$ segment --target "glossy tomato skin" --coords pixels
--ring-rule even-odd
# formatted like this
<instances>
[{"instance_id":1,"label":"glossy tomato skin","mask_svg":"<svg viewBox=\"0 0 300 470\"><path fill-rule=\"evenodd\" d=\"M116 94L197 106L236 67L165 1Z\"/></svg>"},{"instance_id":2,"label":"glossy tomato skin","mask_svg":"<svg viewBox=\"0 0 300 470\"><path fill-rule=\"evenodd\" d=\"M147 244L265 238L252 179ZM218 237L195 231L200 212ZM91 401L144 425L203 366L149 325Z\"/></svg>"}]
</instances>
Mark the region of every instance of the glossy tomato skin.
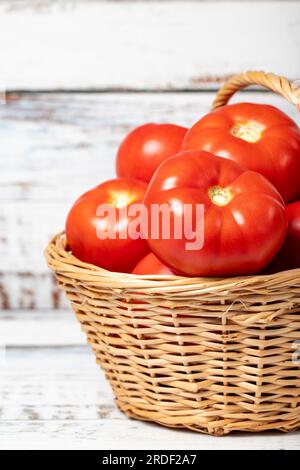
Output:
<instances>
[{"instance_id":1,"label":"glossy tomato skin","mask_svg":"<svg viewBox=\"0 0 300 470\"><path fill-rule=\"evenodd\" d=\"M180 151L184 137L187 131L187 128L173 124L162 124L148 123L136 128L127 135L121 144L117 153L116 168L117 176L137 179L148 183L159 165L169 157L174 155Z\"/></svg>"},{"instance_id":2,"label":"glossy tomato skin","mask_svg":"<svg viewBox=\"0 0 300 470\"><path fill-rule=\"evenodd\" d=\"M272 272L285 270L297 268L300 268L300 201L298 201L293 203L286 206L286 210L288 221L288 229L286 237L283 245L278 255L274 261L271 265L269 271Z\"/></svg>"},{"instance_id":3,"label":"glossy tomato skin","mask_svg":"<svg viewBox=\"0 0 300 470\"><path fill-rule=\"evenodd\" d=\"M203 117L187 132L183 144L182 150L201 149L222 157L230 159L253 171L257 171L267 177L278 190L286 202L295 200L300 197L300 130L295 122L277 108L267 105L247 103L239 103L221 107Z\"/></svg>"},{"instance_id":4,"label":"glossy tomato skin","mask_svg":"<svg viewBox=\"0 0 300 470\"><path fill-rule=\"evenodd\" d=\"M131 274L142 275L176 275L173 270L165 264L160 261L153 253L149 253L137 264Z\"/></svg>"},{"instance_id":5,"label":"glossy tomato skin","mask_svg":"<svg viewBox=\"0 0 300 470\"><path fill-rule=\"evenodd\" d=\"M171 239L165 239L160 229L158 237L151 237L151 220L147 221L150 226L148 243L151 250L165 263L178 272L192 276L224 276L257 273L267 265L280 249L287 231L287 221L284 203L281 196L271 183L260 174L246 169L227 159L217 157L205 151L187 151L182 152L163 163L152 178L146 194L144 202L149 212L153 204L166 204L172 208L172 217L179 213L178 208L183 208L185 203L193 207L192 230L202 226L197 219L196 204L202 204L204 208L204 245L198 249L186 250L186 244L190 236L186 232L180 240L173 236L174 231L171 217Z\"/></svg>"},{"instance_id":6,"label":"glossy tomato skin","mask_svg":"<svg viewBox=\"0 0 300 470\"><path fill-rule=\"evenodd\" d=\"M119 178L105 182L84 194L75 202L68 215L66 223L66 234L68 245L74 255L82 261L93 264L108 270L120 272L131 272L133 268L141 258L145 256L149 250L146 242L142 238L132 239L128 236L128 228L131 218L121 214L121 208L135 203L141 203L145 194L146 185L139 181ZM116 235L116 239L105 238L101 239L98 235L106 231L110 228L107 222L107 217L103 217L97 216L97 210L102 203L116 209L116 221L113 227ZM125 239L119 238L120 232L124 230L125 235Z\"/></svg>"}]
</instances>

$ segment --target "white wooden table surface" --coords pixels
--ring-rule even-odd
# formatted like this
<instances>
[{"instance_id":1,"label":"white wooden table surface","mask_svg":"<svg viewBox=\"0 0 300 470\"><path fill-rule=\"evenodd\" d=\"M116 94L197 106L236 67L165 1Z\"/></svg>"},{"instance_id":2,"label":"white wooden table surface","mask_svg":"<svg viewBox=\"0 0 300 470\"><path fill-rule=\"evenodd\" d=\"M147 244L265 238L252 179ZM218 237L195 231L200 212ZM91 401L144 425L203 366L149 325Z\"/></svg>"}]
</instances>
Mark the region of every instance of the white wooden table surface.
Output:
<instances>
[{"instance_id":1,"label":"white wooden table surface","mask_svg":"<svg viewBox=\"0 0 300 470\"><path fill-rule=\"evenodd\" d=\"M300 42L300 2L243 3L203 2L129 2L97 1L1 0L0 5L0 86L9 91L6 103L0 107L0 448L147 449L300 449L300 433L285 434L277 433L254 435L236 434L218 438L127 419L115 406L111 390L98 367L63 296L57 289L43 259L42 251L51 235L63 228L65 216L71 202L86 189L114 175L114 158L119 141L132 127L148 121L174 122L188 126L210 109L214 94L213 90L226 75L248 68L264 68L285 74L294 79L300 78L299 50ZM252 91L239 95L239 99L276 104L300 123L294 108L272 94Z\"/></svg>"},{"instance_id":2,"label":"white wooden table surface","mask_svg":"<svg viewBox=\"0 0 300 470\"><path fill-rule=\"evenodd\" d=\"M79 325L70 311L55 313L51 312L31 313L21 311L16 313L6 313L1 320L1 331L7 340L6 359L2 358L0 390L0 448L17 448L29 449L46 448L101 449L107 450L120 449L245 449L300 449L300 433L285 434L281 433L265 433L261 435L248 434L238 434L221 437L207 436L189 431L173 430L157 425L127 419L115 406L112 393L102 373L96 365L92 354L85 344L85 338L80 332Z\"/></svg>"}]
</instances>

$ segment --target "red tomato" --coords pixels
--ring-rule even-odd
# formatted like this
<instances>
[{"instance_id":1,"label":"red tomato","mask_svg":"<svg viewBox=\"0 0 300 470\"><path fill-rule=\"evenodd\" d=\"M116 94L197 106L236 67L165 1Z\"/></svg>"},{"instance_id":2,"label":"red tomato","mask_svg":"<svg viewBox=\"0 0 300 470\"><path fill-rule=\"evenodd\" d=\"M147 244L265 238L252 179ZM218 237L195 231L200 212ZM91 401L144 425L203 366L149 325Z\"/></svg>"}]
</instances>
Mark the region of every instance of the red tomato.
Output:
<instances>
[{"instance_id":1,"label":"red tomato","mask_svg":"<svg viewBox=\"0 0 300 470\"><path fill-rule=\"evenodd\" d=\"M105 182L83 195L75 202L68 215L66 223L66 233L68 245L75 256L82 261L113 271L124 272L130 272L137 263L149 250L146 242L142 238L132 239L128 236L128 225L133 218L123 214L122 208L128 207L132 204L142 202L147 186L142 182L121 178ZM96 212L101 204L105 204L107 208L115 209L116 220L109 222L107 214ZM115 233L115 240L105 236L109 230ZM120 233L124 233L124 239L120 238Z\"/></svg>"},{"instance_id":2,"label":"red tomato","mask_svg":"<svg viewBox=\"0 0 300 470\"><path fill-rule=\"evenodd\" d=\"M199 149L207 151L219 156L233 160L251 170L259 172L269 179L281 194L286 202L300 198L300 130L295 122L277 108L268 105L244 103L238 103L221 107L203 117L187 132L183 145L183 150L194 149Z\"/></svg>"},{"instance_id":3,"label":"red tomato","mask_svg":"<svg viewBox=\"0 0 300 470\"><path fill-rule=\"evenodd\" d=\"M170 210L170 238L165 236L162 220L156 235L153 237L153 220L149 217L149 235L148 243L152 251L165 263L175 270L191 276L216 276L249 274L258 272L269 263L279 250L283 242L287 228L287 222L284 203L279 193L269 181L259 173L250 171L227 159L217 157L205 151L185 151L165 161L156 172L149 185L144 201L149 214L155 205L165 204ZM192 206L192 215L190 224L184 223L183 237L179 238L174 237L175 229L185 208L185 204ZM199 236L196 245L187 249L187 243L196 238L195 233ZM204 207L204 218L196 212L197 207ZM204 243L201 247L201 230L204 236Z\"/></svg>"},{"instance_id":4,"label":"red tomato","mask_svg":"<svg viewBox=\"0 0 300 470\"><path fill-rule=\"evenodd\" d=\"M288 229L286 237L283 245L278 255L273 262L270 267L271 272L285 270L287 269L300 268L300 201L290 204L286 207L286 211L288 220Z\"/></svg>"},{"instance_id":5,"label":"red tomato","mask_svg":"<svg viewBox=\"0 0 300 470\"><path fill-rule=\"evenodd\" d=\"M116 165L117 176L137 179L145 182L149 182L158 166L169 157L174 155L180 151L184 137L187 131L187 128L172 124L159 124L149 123L136 128L128 134L121 144L118 151Z\"/></svg>"},{"instance_id":6,"label":"red tomato","mask_svg":"<svg viewBox=\"0 0 300 470\"><path fill-rule=\"evenodd\" d=\"M150 253L144 257L136 266L132 272L132 274L141 275L175 275L175 273L166 265L159 260L153 253Z\"/></svg>"}]
</instances>

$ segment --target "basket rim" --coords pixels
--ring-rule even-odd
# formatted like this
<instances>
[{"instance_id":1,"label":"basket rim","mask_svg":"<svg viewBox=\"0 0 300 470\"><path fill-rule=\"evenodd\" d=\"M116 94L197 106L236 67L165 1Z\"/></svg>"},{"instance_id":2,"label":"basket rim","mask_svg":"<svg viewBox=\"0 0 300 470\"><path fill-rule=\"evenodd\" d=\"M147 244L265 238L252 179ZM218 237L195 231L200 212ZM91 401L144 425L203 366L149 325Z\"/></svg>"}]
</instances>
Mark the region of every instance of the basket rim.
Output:
<instances>
[{"instance_id":1,"label":"basket rim","mask_svg":"<svg viewBox=\"0 0 300 470\"><path fill-rule=\"evenodd\" d=\"M289 285L300 289L300 268L291 269L270 274L261 274L242 276L217 278L199 277L187 277L175 275L139 275L127 273L109 271L100 267L87 263L81 261L66 249L66 241L65 232L62 231L53 236L45 249L44 253L48 266L56 273L60 273L67 277L92 284L108 284L112 287L126 288L149 288L169 290L175 290L185 288L185 290L206 289L210 291L247 287L255 289L255 285L280 285L284 286Z\"/></svg>"}]
</instances>

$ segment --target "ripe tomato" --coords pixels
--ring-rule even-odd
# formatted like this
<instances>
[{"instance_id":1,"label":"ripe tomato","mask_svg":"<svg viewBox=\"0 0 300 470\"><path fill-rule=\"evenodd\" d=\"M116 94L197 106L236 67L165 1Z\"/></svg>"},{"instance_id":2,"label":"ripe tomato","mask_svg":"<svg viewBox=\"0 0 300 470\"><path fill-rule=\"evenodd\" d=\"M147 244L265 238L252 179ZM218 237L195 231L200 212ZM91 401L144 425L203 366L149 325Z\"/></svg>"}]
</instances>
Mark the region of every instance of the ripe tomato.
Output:
<instances>
[{"instance_id":1,"label":"ripe tomato","mask_svg":"<svg viewBox=\"0 0 300 470\"><path fill-rule=\"evenodd\" d=\"M203 117L187 132L183 145L183 150L194 149L199 149L207 151L219 156L233 160L251 170L259 172L269 179L281 194L286 202L300 198L300 130L295 122L277 108L268 105L244 103L238 103L221 107Z\"/></svg>"},{"instance_id":2,"label":"ripe tomato","mask_svg":"<svg viewBox=\"0 0 300 470\"><path fill-rule=\"evenodd\" d=\"M217 157L205 151L187 151L180 153L164 162L156 172L149 185L144 201L149 214L153 208L163 204L170 209L170 237L165 236L162 219L160 221L159 228L154 227L153 214L148 218L149 234L148 244L153 252L165 263L178 272L193 276L216 276L249 274L258 272L269 263L279 250L283 242L287 228L287 222L284 203L279 193L269 181L259 173L250 171L227 159ZM180 218L185 211L186 205L192 208L190 222L185 217L182 238L174 236ZM193 247L187 245L196 235L200 237ZM197 206L204 208L204 217L197 212ZM200 231L204 232L203 247L201 243ZM166 213L161 219L167 218Z\"/></svg>"},{"instance_id":3,"label":"ripe tomato","mask_svg":"<svg viewBox=\"0 0 300 470\"><path fill-rule=\"evenodd\" d=\"M149 182L158 166L169 157L174 155L180 151L183 139L187 131L187 128L172 124L158 124L150 123L138 127L128 134L121 144L117 154L116 166L117 176L137 179L145 182Z\"/></svg>"},{"instance_id":4,"label":"ripe tomato","mask_svg":"<svg viewBox=\"0 0 300 470\"><path fill-rule=\"evenodd\" d=\"M159 260L153 253L149 253L138 263L132 272L132 274L141 275L175 275L174 271L166 265Z\"/></svg>"},{"instance_id":5,"label":"ripe tomato","mask_svg":"<svg viewBox=\"0 0 300 470\"><path fill-rule=\"evenodd\" d=\"M75 256L82 261L113 271L124 272L130 272L140 259L149 251L146 241L141 238L131 239L128 235L128 226L132 218L126 215L122 209L128 207L134 203L141 203L145 194L146 186L143 182L120 178L103 183L86 193L77 200L69 212L66 223L66 233L68 245ZM115 220L108 221L108 214L98 212L99 207L104 204L103 208L115 210ZM111 239L107 235L109 231L115 234L115 238ZM120 238L122 232L125 239Z\"/></svg>"},{"instance_id":6,"label":"ripe tomato","mask_svg":"<svg viewBox=\"0 0 300 470\"><path fill-rule=\"evenodd\" d=\"M278 255L273 262L270 267L271 272L285 270L287 269L300 268L300 201L295 202L286 206L286 210L288 221L288 229L286 237L283 245Z\"/></svg>"}]
</instances>

